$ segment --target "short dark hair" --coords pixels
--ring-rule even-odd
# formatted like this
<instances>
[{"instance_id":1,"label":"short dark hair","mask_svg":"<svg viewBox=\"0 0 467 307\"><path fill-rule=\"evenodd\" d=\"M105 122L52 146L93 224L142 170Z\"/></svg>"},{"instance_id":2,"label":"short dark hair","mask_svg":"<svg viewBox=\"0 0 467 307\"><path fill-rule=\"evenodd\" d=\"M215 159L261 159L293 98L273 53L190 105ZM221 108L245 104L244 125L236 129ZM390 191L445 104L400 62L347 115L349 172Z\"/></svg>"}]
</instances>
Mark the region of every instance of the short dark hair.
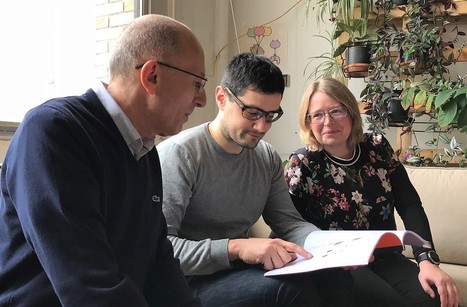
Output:
<instances>
[{"instance_id":1,"label":"short dark hair","mask_svg":"<svg viewBox=\"0 0 467 307\"><path fill-rule=\"evenodd\" d=\"M279 67L274 64L271 60L264 56L251 53L240 53L233 58L228 65L223 75L220 85L228 88L236 95L241 96L248 90L250 90L267 94L272 94L279 93L282 97L285 86L282 73Z\"/></svg>"}]
</instances>

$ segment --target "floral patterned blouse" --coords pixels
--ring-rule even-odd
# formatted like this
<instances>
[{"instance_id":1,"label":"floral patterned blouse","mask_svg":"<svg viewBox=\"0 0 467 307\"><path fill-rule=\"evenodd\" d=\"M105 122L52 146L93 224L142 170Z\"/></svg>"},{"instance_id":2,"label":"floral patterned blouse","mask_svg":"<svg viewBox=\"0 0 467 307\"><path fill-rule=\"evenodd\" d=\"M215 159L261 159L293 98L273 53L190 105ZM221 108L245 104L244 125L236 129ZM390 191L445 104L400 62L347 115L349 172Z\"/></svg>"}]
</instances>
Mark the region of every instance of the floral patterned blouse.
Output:
<instances>
[{"instance_id":1,"label":"floral patterned blouse","mask_svg":"<svg viewBox=\"0 0 467 307\"><path fill-rule=\"evenodd\" d=\"M380 230L396 230L394 213L396 208L402 219L406 228L416 232L426 239L432 242L431 234L428 222L419 197L408 177L406 170L398 160L387 139L382 136L374 137L368 132L361 143L357 145L353 157L348 160L340 159L331 155L324 151L312 151L307 148L300 149L292 154L285 168L285 176L294 205L305 219L323 230L343 229L348 230Z\"/></svg>"}]
</instances>

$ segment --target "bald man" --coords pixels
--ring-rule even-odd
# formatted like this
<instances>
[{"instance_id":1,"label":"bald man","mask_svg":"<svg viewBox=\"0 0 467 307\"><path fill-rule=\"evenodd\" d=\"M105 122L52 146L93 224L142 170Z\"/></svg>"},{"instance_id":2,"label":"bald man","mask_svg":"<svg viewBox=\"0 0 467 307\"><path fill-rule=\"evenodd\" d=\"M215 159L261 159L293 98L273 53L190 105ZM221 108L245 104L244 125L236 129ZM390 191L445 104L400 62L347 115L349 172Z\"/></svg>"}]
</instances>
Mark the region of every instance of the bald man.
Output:
<instances>
[{"instance_id":1,"label":"bald man","mask_svg":"<svg viewBox=\"0 0 467 307\"><path fill-rule=\"evenodd\" d=\"M1 170L0 225L0 306L198 306L199 302L193 298L167 236L167 226L161 207L163 199L160 163L154 140L156 135L166 136L178 133L196 107L202 107L206 105L204 52L201 45L190 29L173 19L158 15L147 15L134 20L123 32L110 61L110 82L97 84L82 95L57 98L48 101L29 111L13 137Z\"/></svg>"}]
</instances>

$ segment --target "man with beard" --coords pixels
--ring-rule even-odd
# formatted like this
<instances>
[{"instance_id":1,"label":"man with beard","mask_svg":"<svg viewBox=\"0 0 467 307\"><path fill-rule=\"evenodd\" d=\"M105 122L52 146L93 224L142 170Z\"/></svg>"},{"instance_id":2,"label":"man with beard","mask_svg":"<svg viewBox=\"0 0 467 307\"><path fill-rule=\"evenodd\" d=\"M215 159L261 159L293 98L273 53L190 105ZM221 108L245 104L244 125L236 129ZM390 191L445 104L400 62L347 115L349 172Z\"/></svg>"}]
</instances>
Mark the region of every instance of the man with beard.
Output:
<instances>
[{"instance_id":1,"label":"man with beard","mask_svg":"<svg viewBox=\"0 0 467 307\"><path fill-rule=\"evenodd\" d=\"M219 110L216 118L212 121L187 130L162 142L157 146L162 164L164 197L163 209L168 225L168 236L174 247L175 256L180 259L182 269L195 296L199 297L204 306L353 306L353 283L348 271L341 269L324 270L300 275L282 276L273 278L264 276L265 271L281 267L296 259L298 255L308 258L313 256L301 247L308 233L319 230L312 224L304 221L291 203L284 178L281 159L273 147L262 139L274 122L282 116L283 112L280 106L284 90L284 82L281 70L267 58L249 53L238 54L231 61L214 93ZM274 238L248 238L248 231L261 215L274 232Z\"/></svg>"}]
</instances>

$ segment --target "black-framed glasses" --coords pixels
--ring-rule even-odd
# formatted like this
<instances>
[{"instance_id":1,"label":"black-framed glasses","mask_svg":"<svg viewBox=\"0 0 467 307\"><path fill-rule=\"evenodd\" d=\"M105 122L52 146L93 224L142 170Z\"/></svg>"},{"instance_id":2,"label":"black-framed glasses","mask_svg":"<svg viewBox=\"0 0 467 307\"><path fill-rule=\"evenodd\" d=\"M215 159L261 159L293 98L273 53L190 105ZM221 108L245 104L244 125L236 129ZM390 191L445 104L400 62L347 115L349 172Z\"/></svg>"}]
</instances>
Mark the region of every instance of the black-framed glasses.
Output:
<instances>
[{"instance_id":1,"label":"black-framed glasses","mask_svg":"<svg viewBox=\"0 0 467 307\"><path fill-rule=\"evenodd\" d=\"M208 80L207 78L191 72L172 65L160 61L156 61L159 65L179 71L198 78L202 80L203 81L193 81L195 87L198 92L202 92ZM135 69L140 69L143 67L144 63L135 66Z\"/></svg>"},{"instance_id":2,"label":"black-framed glasses","mask_svg":"<svg viewBox=\"0 0 467 307\"><path fill-rule=\"evenodd\" d=\"M319 124L323 123L327 113L332 119L338 119L346 117L348 114L348 109L343 106L340 107L337 107L329 110L326 112L317 112L309 114L307 114L305 118L308 123L315 124Z\"/></svg>"},{"instance_id":3,"label":"black-framed glasses","mask_svg":"<svg viewBox=\"0 0 467 307\"><path fill-rule=\"evenodd\" d=\"M235 102L239 106L242 111L242 116L249 120L257 120L264 116L267 123L276 122L283 114L283 110L279 107L279 109L275 111L267 112L255 107L252 107L245 104L234 94L233 94L229 88L225 87L225 89L229 94L229 95Z\"/></svg>"}]
</instances>

